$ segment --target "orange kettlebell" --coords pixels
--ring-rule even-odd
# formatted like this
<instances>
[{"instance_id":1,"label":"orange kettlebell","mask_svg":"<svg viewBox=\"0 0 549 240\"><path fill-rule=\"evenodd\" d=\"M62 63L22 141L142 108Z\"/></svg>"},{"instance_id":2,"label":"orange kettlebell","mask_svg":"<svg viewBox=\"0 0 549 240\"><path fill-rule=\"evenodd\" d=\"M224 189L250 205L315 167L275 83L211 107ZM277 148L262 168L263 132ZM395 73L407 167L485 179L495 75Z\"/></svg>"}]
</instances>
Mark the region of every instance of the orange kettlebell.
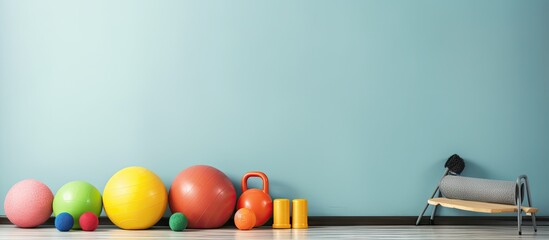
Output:
<instances>
[{"instance_id":1,"label":"orange kettlebell","mask_svg":"<svg viewBox=\"0 0 549 240\"><path fill-rule=\"evenodd\" d=\"M255 227L261 226L267 222L272 216L272 200L268 193L268 187L269 185L267 176L261 172L255 171L253 172L249 172L244 175L242 179L242 194L238 200L237 205L237 209L246 208L250 209L255 213L256 219ZM263 190L257 189L248 189L247 184L247 180L251 177L260 177L263 182Z\"/></svg>"}]
</instances>

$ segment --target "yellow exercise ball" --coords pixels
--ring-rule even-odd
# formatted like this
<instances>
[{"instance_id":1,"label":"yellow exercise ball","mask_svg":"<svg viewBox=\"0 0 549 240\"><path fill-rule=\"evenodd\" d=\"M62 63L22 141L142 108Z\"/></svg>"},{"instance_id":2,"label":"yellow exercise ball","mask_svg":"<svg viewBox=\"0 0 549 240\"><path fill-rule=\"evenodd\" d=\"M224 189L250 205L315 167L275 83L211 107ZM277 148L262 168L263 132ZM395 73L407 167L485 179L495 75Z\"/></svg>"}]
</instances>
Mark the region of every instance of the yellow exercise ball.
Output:
<instances>
[{"instance_id":1,"label":"yellow exercise ball","mask_svg":"<svg viewBox=\"0 0 549 240\"><path fill-rule=\"evenodd\" d=\"M153 172L143 167L134 166L125 168L119 171L111 177L104 188L103 199L103 205L108 218L117 226L123 229L147 229L154 225L162 218L167 206L167 191L161 179Z\"/></svg>"}]
</instances>

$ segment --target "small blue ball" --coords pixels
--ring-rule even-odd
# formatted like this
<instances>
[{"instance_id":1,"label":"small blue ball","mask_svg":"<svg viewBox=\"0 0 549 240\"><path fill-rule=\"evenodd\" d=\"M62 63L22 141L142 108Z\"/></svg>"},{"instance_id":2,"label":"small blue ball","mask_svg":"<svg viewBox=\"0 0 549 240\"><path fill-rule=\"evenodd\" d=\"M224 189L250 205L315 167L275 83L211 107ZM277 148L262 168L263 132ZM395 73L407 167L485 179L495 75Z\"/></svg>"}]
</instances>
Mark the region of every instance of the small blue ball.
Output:
<instances>
[{"instance_id":1,"label":"small blue ball","mask_svg":"<svg viewBox=\"0 0 549 240\"><path fill-rule=\"evenodd\" d=\"M64 232L68 231L73 227L74 223L74 219L71 214L70 214L66 212L62 212L55 217L55 227L60 231Z\"/></svg>"}]
</instances>

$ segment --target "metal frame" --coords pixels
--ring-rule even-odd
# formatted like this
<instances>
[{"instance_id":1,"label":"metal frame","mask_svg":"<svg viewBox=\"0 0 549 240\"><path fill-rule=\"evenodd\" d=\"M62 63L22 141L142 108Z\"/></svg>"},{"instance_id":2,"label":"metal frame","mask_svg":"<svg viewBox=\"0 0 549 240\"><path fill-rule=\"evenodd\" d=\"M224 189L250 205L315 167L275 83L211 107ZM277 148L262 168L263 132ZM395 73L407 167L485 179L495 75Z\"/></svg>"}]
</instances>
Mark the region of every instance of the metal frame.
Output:
<instances>
[{"instance_id":1,"label":"metal frame","mask_svg":"<svg viewBox=\"0 0 549 240\"><path fill-rule=\"evenodd\" d=\"M449 169L447 167L437 186L429 199L433 198L437 193L438 191L438 195L441 196L441 194L439 190L440 186L440 183L444 177L450 173ZM420 222L425 212L429 206L429 204L427 203L422 211L419 216L416 222L416 226L419 225ZM434 220L435 213L437 208L437 206L436 204L433 208L429 223L429 224L433 224Z\"/></svg>"},{"instance_id":2,"label":"metal frame","mask_svg":"<svg viewBox=\"0 0 549 240\"><path fill-rule=\"evenodd\" d=\"M517 220L518 232L520 236L522 233L521 229L522 225L522 208L521 208L524 198L523 200L522 192L524 191L526 194L528 202L528 207L532 207L532 203L528 181L527 176L525 175L521 175L517 178L516 183L516 188L518 193L516 194L517 214ZM537 232L537 229L535 213L531 213L532 219L532 223L534 230L534 232Z\"/></svg>"},{"instance_id":3,"label":"metal frame","mask_svg":"<svg viewBox=\"0 0 549 240\"><path fill-rule=\"evenodd\" d=\"M522 236L522 210L521 206L524 201L523 195L522 197L523 191L527 197L528 203L528 207L532 207L532 203L528 180L526 175L520 175L516 181L516 187L517 191L516 198L517 214L517 218L518 234ZM437 193L440 198L442 195L440 191L440 183L445 176L449 174L453 174L447 167L446 170L430 198L430 199L434 197ZM428 202L418 217L416 222L416 226L419 225L423 216L430 204ZM438 205L434 205L433 209L430 217L429 224L434 224L434 219ZM531 213L532 220L532 224L535 232L537 232L537 229L535 213Z\"/></svg>"}]
</instances>

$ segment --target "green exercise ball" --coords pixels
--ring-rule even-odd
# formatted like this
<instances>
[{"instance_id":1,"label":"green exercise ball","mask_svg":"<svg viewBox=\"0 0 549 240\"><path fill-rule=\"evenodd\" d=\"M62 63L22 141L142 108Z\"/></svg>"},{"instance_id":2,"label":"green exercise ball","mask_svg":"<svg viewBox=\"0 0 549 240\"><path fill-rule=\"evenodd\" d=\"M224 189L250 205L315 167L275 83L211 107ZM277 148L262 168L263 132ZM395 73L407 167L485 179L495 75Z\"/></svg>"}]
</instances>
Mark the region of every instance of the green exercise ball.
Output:
<instances>
[{"instance_id":1,"label":"green exercise ball","mask_svg":"<svg viewBox=\"0 0 549 240\"><path fill-rule=\"evenodd\" d=\"M102 213L102 198L100 192L91 184L84 181L72 181L62 186L55 195L53 202L53 212L55 216L63 212L66 212L72 215L74 219L74 224L73 229L80 229L79 219L82 214L86 212L91 212L98 216Z\"/></svg>"}]
</instances>

